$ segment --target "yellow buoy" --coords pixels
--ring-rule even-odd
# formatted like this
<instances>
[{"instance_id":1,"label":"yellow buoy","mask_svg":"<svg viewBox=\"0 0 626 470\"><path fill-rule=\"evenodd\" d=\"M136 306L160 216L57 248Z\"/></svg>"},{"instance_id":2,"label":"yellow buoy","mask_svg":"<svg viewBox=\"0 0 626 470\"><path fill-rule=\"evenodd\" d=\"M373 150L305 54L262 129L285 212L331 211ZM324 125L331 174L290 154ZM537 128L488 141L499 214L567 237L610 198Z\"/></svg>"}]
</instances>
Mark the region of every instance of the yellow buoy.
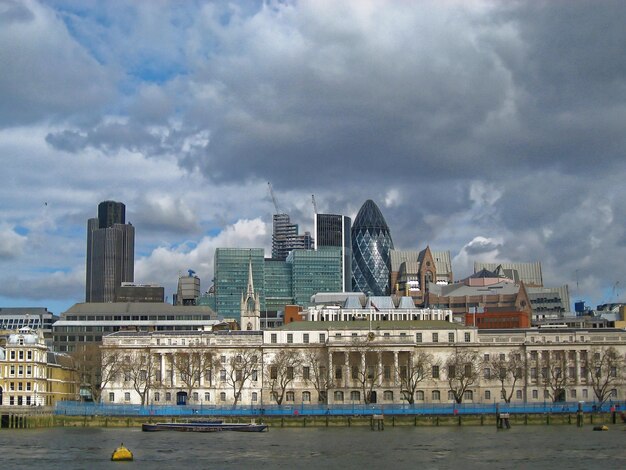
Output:
<instances>
[{"instance_id":1,"label":"yellow buoy","mask_svg":"<svg viewBox=\"0 0 626 470\"><path fill-rule=\"evenodd\" d=\"M125 447L124 447L123 443L112 453L111 460L114 461L132 461L133 459L133 455L131 451Z\"/></svg>"}]
</instances>

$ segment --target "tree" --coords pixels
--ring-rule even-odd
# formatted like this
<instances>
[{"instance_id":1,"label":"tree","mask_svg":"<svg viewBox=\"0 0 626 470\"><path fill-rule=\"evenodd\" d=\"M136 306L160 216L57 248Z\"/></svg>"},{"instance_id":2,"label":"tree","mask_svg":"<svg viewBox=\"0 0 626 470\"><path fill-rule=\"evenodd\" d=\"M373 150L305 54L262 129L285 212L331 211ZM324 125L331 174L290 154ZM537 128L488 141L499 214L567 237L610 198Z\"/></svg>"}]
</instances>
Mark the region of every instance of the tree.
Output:
<instances>
[{"instance_id":1,"label":"tree","mask_svg":"<svg viewBox=\"0 0 626 470\"><path fill-rule=\"evenodd\" d=\"M213 355L204 348L200 346L191 346L186 350L180 351L176 353L173 359L173 367L177 372L188 396L191 396L193 389L199 387L202 375L207 369L212 371L214 364Z\"/></svg>"},{"instance_id":2,"label":"tree","mask_svg":"<svg viewBox=\"0 0 626 470\"><path fill-rule=\"evenodd\" d=\"M463 400L466 390L478 380L479 374L479 357L477 352L467 348L459 347L455 347L454 352L449 356L445 362L447 373L447 380L449 389L453 394L455 402L460 404Z\"/></svg>"},{"instance_id":3,"label":"tree","mask_svg":"<svg viewBox=\"0 0 626 470\"><path fill-rule=\"evenodd\" d=\"M573 377L569 377L567 373L567 359L564 351L543 351L540 361L541 373L541 382L549 398L554 402L558 402L565 401L565 391L567 386L573 381Z\"/></svg>"},{"instance_id":4,"label":"tree","mask_svg":"<svg viewBox=\"0 0 626 470\"><path fill-rule=\"evenodd\" d=\"M266 376L268 378L272 396L274 397L278 405L282 405L287 387L294 381L303 363L303 358L299 351L292 349L281 349L274 357L272 361L268 364Z\"/></svg>"},{"instance_id":5,"label":"tree","mask_svg":"<svg viewBox=\"0 0 626 470\"><path fill-rule=\"evenodd\" d=\"M241 392L246 382L251 378L254 373L257 373L259 352L253 348L242 348L234 351L228 363L229 367L226 371L226 383L232 388L234 396L234 405L237 405L241 397Z\"/></svg>"},{"instance_id":6,"label":"tree","mask_svg":"<svg viewBox=\"0 0 626 470\"><path fill-rule=\"evenodd\" d=\"M71 355L79 377L81 388L86 388L90 393L91 397L94 402L100 402L102 390L111 382L112 382L120 371L122 363L120 352L114 349L101 349L99 345L95 344L86 344L78 347Z\"/></svg>"},{"instance_id":7,"label":"tree","mask_svg":"<svg viewBox=\"0 0 626 470\"><path fill-rule=\"evenodd\" d=\"M431 368L434 362L433 355L420 350L414 353L410 353L405 364L400 364L400 381L401 395L409 404L413 404L415 400L415 392L419 384L431 376Z\"/></svg>"},{"instance_id":8,"label":"tree","mask_svg":"<svg viewBox=\"0 0 626 470\"><path fill-rule=\"evenodd\" d=\"M378 382L382 375L382 369L379 358L382 352L382 348L378 345L374 343L374 336L369 334L366 338L353 340L350 350L351 353L356 353L360 360L360 364L351 366L351 371L352 379L358 381L360 387L363 395L363 400L366 405L373 401L373 391L374 387Z\"/></svg>"},{"instance_id":9,"label":"tree","mask_svg":"<svg viewBox=\"0 0 626 470\"><path fill-rule=\"evenodd\" d=\"M327 403L327 395L330 384L330 373L328 363L328 352L323 348L312 348L306 350L303 355L303 373L305 368L308 368L308 374L303 374L303 379L305 383L312 383L318 394L318 403Z\"/></svg>"},{"instance_id":10,"label":"tree","mask_svg":"<svg viewBox=\"0 0 626 470\"><path fill-rule=\"evenodd\" d=\"M522 380L524 376L525 366L523 351L518 349L505 354L492 355L490 359L484 364L489 371L489 375L486 379L496 381L500 383L501 397L506 403L510 403L516 388L518 381Z\"/></svg>"},{"instance_id":11,"label":"tree","mask_svg":"<svg viewBox=\"0 0 626 470\"><path fill-rule=\"evenodd\" d=\"M612 395L612 391L622 380L624 372L624 361L617 350L613 346L606 348L592 348L587 354L586 358L583 362L595 395L601 407Z\"/></svg>"},{"instance_id":12,"label":"tree","mask_svg":"<svg viewBox=\"0 0 626 470\"><path fill-rule=\"evenodd\" d=\"M158 369L158 362L151 352L150 348L145 348L133 351L131 355L124 358L124 362L121 368L125 381L130 381L133 388L140 396L142 406L147 403L150 391L157 381L156 378L156 372Z\"/></svg>"}]
</instances>

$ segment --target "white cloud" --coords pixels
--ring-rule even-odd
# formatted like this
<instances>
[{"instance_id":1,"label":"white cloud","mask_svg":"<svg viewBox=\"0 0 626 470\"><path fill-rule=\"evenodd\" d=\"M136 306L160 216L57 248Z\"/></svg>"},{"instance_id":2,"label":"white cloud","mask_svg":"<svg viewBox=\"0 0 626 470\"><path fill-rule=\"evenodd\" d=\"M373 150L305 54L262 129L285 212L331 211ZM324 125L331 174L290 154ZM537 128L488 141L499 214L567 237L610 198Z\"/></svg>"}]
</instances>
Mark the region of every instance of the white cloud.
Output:
<instances>
[{"instance_id":1,"label":"white cloud","mask_svg":"<svg viewBox=\"0 0 626 470\"><path fill-rule=\"evenodd\" d=\"M25 245L28 237L22 236L15 232L13 228L6 226L0 226L0 260L13 259L19 258L22 254Z\"/></svg>"}]
</instances>

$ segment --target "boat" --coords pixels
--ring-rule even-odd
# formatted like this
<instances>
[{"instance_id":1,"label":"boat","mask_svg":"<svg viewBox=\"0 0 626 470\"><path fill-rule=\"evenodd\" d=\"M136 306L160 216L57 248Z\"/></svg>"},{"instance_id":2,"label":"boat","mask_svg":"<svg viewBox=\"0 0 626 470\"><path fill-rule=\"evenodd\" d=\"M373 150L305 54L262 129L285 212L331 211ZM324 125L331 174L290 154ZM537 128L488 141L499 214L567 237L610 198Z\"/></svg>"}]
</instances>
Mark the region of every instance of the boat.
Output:
<instances>
[{"instance_id":1,"label":"boat","mask_svg":"<svg viewBox=\"0 0 626 470\"><path fill-rule=\"evenodd\" d=\"M595 431L607 431L609 430L608 426L604 425L600 426L596 426L592 429Z\"/></svg>"},{"instance_id":2,"label":"boat","mask_svg":"<svg viewBox=\"0 0 626 470\"><path fill-rule=\"evenodd\" d=\"M123 443L113 451L111 458L112 461L133 461L133 455L131 451L125 447L124 447Z\"/></svg>"},{"instance_id":3,"label":"boat","mask_svg":"<svg viewBox=\"0 0 626 470\"><path fill-rule=\"evenodd\" d=\"M260 432L264 431L269 427L265 424L247 423L226 423L219 421L195 421L183 423L142 423L142 431L148 432L165 431L198 432L214 432L227 431L250 432Z\"/></svg>"}]
</instances>

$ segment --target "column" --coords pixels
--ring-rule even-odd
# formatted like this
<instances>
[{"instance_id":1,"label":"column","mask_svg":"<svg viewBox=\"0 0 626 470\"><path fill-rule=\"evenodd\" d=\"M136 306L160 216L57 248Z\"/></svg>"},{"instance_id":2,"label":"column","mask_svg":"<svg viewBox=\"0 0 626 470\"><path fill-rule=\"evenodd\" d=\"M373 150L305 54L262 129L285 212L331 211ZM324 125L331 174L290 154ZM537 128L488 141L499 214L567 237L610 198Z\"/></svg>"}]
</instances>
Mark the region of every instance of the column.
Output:
<instances>
[{"instance_id":1,"label":"column","mask_svg":"<svg viewBox=\"0 0 626 470\"><path fill-rule=\"evenodd\" d=\"M393 385L396 386L400 383L399 368L399 354L398 350L393 352L394 358L394 369L392 378L393 380Z\"/></svg>"}]
</instances>

